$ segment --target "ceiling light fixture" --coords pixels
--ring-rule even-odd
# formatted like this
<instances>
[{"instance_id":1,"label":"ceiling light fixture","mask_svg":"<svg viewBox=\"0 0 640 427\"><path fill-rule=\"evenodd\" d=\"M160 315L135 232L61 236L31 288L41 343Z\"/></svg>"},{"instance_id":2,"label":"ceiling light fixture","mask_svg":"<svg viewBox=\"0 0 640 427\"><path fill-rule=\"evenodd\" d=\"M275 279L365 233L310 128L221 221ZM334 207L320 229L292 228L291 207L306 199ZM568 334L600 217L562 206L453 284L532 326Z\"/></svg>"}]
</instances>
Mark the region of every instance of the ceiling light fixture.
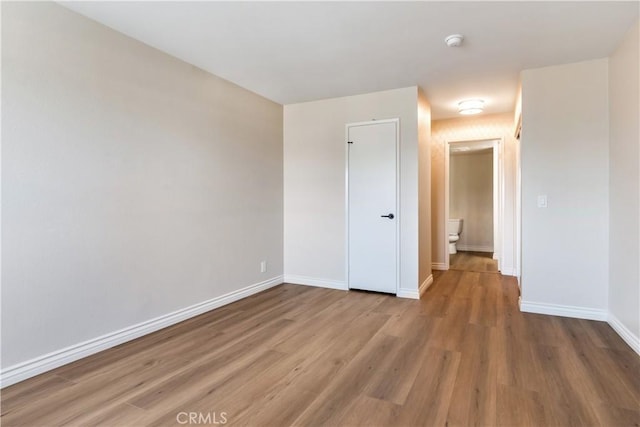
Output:
<instances>
[{"instance_id":1,"label":"ceiling light fixture","mask_svg":"<svg viewBox=\"0 0 640 427\"><path fill-rule=\"evenodd\" d=\"M460 34L452 34L454 35L450 35L445 38L445 43L446 43L448 47L459 47L462 43L464 36Z\"/></svg>"},{"instance_id":2,"label":"ceiling light fixture","mask_svg":"<svg viewBox=\"0 0 640 427\"><path fill-rule=\"evenodd\" d=\"M478 114L483 112L484 106L484 100L478 99L474 99L470 100L466 100L458 102L458 110L459 114L464 115L469 115Z\"/></svg>"}]
</instances>

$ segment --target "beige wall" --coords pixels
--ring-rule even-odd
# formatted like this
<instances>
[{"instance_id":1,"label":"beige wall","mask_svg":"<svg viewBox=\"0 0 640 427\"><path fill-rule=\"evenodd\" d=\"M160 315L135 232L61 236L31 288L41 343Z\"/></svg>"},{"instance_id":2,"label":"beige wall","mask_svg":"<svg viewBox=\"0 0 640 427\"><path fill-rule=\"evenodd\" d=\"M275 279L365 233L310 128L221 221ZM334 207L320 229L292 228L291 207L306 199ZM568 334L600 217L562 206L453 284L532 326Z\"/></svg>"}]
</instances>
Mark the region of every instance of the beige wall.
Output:
<instances>
[{"instance_id":1,"label":"beige wall","mask_svg":"<svg viewBox=\"0 0 640 427\"><path fill-rule=\"evenodd\" d=\"M431 200L430 196L431 190L431 158L430 154L431 124L431 119L430 106L423 92L419 90L418 97L418 155L419 169L418 177L419 229L419 282L421 285L430 279L432 273L431 260Z\"/></svg>"},{"instance_id":2,"label":"beige wall","mask_svg":"<svg viewBox=\"0 0 640 427\"><path fill-rule=\"evenodd\" d=\"M574 315L579 317L606 318L609 251L608 231L609 163L608 93L607 59L527 70L522 73L522 127L521 150L522 172L522 309L539 312L554 308L556 314ZM537 195L548 195L548 208L537 208Z\"/></svg>"},{"instance_id":3,"label":"beige wall","mask_svg":"<svg viewBox=\"0 0 640 427\"><path fill-rule=\"evenodd\" d=\"M341 288L346 288L346 264L345 167L346 157L345 125L349 123L392 118L400 118L400 221L401 261L400 265L401 289L403 295L417 296L418 284L418 94L417 86L395 90L288 105L284 106L284 206L285 228L284 237L285 281Z\"/></svg>"},{"instance_id":4,"label":"beige wall","mask_svg":"<svg viewBox=\"0 0 640 427\"><path fill-rule=\"evenodd\" d=\"M463 230L457 244L458 250L493 252L493 151L489 149L482 152L465 154L459 153L451 154L450 163L450 181L449 214L450 218L458 218L463 219Z\"/></svg>"},{"instance_id":5,"label":"beige wall","mask_svg":"<svg viewBox=\"0 0 640 427\"><path fill-rule=\"evenodd\" d=\"M2 364L4 368L282 275L283 194L282 185L282 107L261 97L127 37L53 3L2 2ZM259 264L264 259L268 264L268 273L260 273Z\"/></svg>"},{"instance_id":6,"label":"beige wall","mask_svg":"<svg viewBox=\"0 0 640 427\"><path fill-rule=\"evenodd\" d=\"M504 113L433 121L432 126L431 152L432 164L432 191L431 195L432 211L432 255L434 266L438 268L443 268L447 254L445 237L446 227L444 200L445 183L444 179L445 143L453 141L466 141L504 138L505 183L504 256L503 274L515 275L516 233L515 215L516 165L515 156L518 142L513 136L514 126L513 113Z\"/></svg>"},{"instance_id":7,"label":"beige wall","mask_svg":"<svg viewBox=\"0 0 640 427\"><path fill-rule=\"evenodd\" d=\"M609 310L613 321L620 323L635 342L636 351L640 352L640 188L640 157L639 64L639 27L637 22L610 58L609 65L609 112L610 118L609 205Z\"/></svg>"}]
</instances>

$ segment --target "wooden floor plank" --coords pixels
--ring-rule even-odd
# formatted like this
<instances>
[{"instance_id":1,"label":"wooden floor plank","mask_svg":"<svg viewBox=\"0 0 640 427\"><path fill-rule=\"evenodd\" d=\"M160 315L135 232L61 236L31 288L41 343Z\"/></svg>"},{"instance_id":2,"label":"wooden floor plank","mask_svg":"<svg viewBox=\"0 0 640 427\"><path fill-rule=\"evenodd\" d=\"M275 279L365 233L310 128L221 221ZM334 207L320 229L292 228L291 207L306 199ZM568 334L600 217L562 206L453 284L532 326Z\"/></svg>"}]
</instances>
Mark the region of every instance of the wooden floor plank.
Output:
<instances>
[{"instance_id":1,"label":"wooden floor plank","mask_svg":"<svg viewBox=\"0 0 640 427\"><path fill-rule=\"evenodd\" d=\"M566 349L540 345L535 345L534 352L546 369L544 377L545 387L541 395L554 396L545 403L545 414L550 425L571 426L578 426L597 425L597 418L590 402L585 397L585 390L572 380L573 375L567 370L575 368L570 363L565 363L569 353Z\"/></svg>"},{"instance_id":2,"label":"wooden floor plank","mask_svg":"<svg viewBox=\"0 0 640 427\"><path fill-rule=\"evenodd\" d=\"M493 253L489 252L459 251L455 254L450 255L450 269L466 271L471 271L485 273L491 272L496 273L498 270L497 260L492 259Z\"/></svg>"},{"instance_id":3,"label":"wooden floor plank","mask_svg":"<svg viewBox=\"0 0 640 427\"><path fill-rule=\"evenodd\" d=\"M271 390L260 400L257 403L254 410L246 411L238 417L233 419L233 425L252 427L250 426L284 426L291 425L310 404L314 400L317 398L317 394L311 392L285 383L281 383Z\"/></svg>"},{"instance_id":4,"label":"wooden floor plank","mask_svg":"<svg viewBox=\"0 0 640 427\"><path fill-rule=\"evenodd\" d=\"M272 386L272 384L300 361L294 356L289 356L269 349L259 357L254 358L241 369L231 372L220 381L187 396L188 398L179 403L174 400L165 402L161 405L156 405L154 412L161 415L151 422L150 426L165 426L173 423L178 413L185 411L203 413L213 412L220 413L225 412L230 420L237 419L243 415L259 397L263 396ZM244 386L251 383L251 387Z\"/></svg>"},{"instance_id":5,"label":"wooden floor plank","mask_svg":"<svg viewBox=\"0 0 640 427\"><path fill-rule=\"evenodd\" d=\"M9 387L1 391L2 401L2 416L14 411L21 406L32 405L42 399L46 398L59 391L72 387L75 383L54 374L47 373L36 377L28 381L23 382L20 387Z\"/></svg>"},{"instance_id":6,"label":"wooden floor plank","mask_svg":"<svg viewBox=\"0 0 640 427\"><path fill-rule=\"evenodd\" d=\"M340 420L335 424L346 426L378 427L399 425L397 423L398 416L401 410L401 406L387 401L361 395L351 405Z\"/></svg>"},{"instance_id":7,"label":"wooden floor plank","mask_svg":"<svg viewBox=\"0 0 640 427\"><path fill-rule=\"evenodd\" d=\"M298 388L320 394L341 372L373 337L377 334L388 319L387 315L372 313L363 313L351 322L348 330L340 329L334 329L335 336L330 343L309 343L298 353L304 356L304 362L297 366L284 377L282 381Z\"/></svg>"},{"instance_id":8,"label":"wooden floor plank","mask_svg":"<svg viewBox=\"0 0 640 427\"><path fill-rule=\"evenodd\" d=\"M441 426L446 425L447 417L460 360L460 353L434 348L430 348L426 356L423 360L412 389L406 401L398 415L397 425L415 426L419 425L430 426Z\"/></svg>"},{"instance_id":9,"label":"wooden floor plank","mask_svg":"<svg viewBox=\"0 0 640 427\"><path fill-rule=\"evenodd\" d=\"M79 420L100 409L121 403L121 398L123 394L134 392L164 375L169 375L176 371L183 362L179 359L159 359L152 363L133 366L128 371L107 373L85 383L78 383L73 386L62 390L54 394L48 399L41 399L37 405L25 405L2 416L2 425L42 425L40 420L46 419L46 425L80 424Z\"/></svg>"},{"instance_id":10,"label":"wooden floor plank","mask_svg":"<svg viewBox=\"0 0 640 427\"><path fill-rule=\"evenodd\" d=\"M497 360L494 356L496 353L497 339L494 328L471 324L467 327L460 353L460 361L447 418L447 425L452 426L485 425L496 425L497 374Z\"/></svg>"},{"instance_id":11,"label":"wooden floor plank","mask_svg":"<svg viewBox=\"0 0 640 427\"><path fill-rule=\"evenodd\" d=\"M379 366L372 374L363 393L370 397L400 405L404 404L416 378L421 365L419 361L424 359L429 348L428 343L435 324L422 316L413 317L414 321L411 330L403 334L400 338L400 344L391 349L386 364Z\"/></svg>"},{"instance_id":12,"label":"wooden floor plank","mask_svg":"<svg viewBox=\"0 0 640 427\"><path fill-rule=\"evenodd\" d=\"M529 427L550 426L545 417L545 410L541 398L538 393L527 390L521 388L498 384L497 391L496 425L502 427Z\"/></svg>"},{"instance_id":13,"label":"wooden floor plank","mask_svg":"<svg viewBox=\"0 0 640 427\"><path fill-rule=\"evenodd\" d=\"M351 403L361 395L373 374L373 370L384 364L389 357L390 350L398 344L401 338L380 334L370 340L350 363L342 370L342 374L330 383L327 387L309 407L295 420L294 425L332 425L345 415L347 409Z\"/></svg>"},{"instance_id":14,"label":"wooden floor plank","mask_svg":"<svg viewBox=\"0 0 640 427\"><path fill-rule=\"evenodd\" d=\"M196 363L191 364L165 381L152 388L133 396L128 402L135 406L146 409L151 409L174 403L176 394L182 396L187 400L190 391L200 391L224 384L235 372L240 372L262 355L257 349L266 341L272 338L274 334L282 333L283 328L292 325L292 321L285 319L257 331L245 339L238 342L224 351L218 352L215 357L209 357Z\"/></svg>"},{"instance_id":15,"label":"wooden floor plank","mask_svg":"<svg viewBox=\"0 0 640 427\"><path fill-rule=\"evenodd\" d=\"M97 409L93 411L90 415L85 418L80 420L82 424L79 424L76 419L71 425L101 426L102 427L117 427L143 425L147 422L146 418L149 414L144 410L125 403L115 405Z\"/></svg>"}]
</instances>

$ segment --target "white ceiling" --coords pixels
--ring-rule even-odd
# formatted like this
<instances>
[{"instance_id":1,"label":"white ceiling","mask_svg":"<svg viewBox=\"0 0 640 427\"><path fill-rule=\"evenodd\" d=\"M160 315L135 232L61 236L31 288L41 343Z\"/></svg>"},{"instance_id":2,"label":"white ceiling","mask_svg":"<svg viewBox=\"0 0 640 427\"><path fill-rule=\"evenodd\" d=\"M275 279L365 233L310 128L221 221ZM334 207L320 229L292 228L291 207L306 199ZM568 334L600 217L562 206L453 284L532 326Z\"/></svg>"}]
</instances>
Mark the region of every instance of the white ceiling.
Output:
<instances>
[{"instance_id":1,"label":"white ceiling","mask_svg":"<svg viewBox=\"0 0 640 427\"><path fill-rule=\"evenodd\" d=\"M287 104L417 85L422 87L432 105L433 118L456 117L456 104L460 99L480 97L486 100L485 113L513 111L520 70L605 57L609 55L639 15L639 2L475 2L82 2L62 3L67 7L130 36L279 103ZM454 32L466 36L460 48L447 48L443 39Z\"/></svg>"}]
</instances>

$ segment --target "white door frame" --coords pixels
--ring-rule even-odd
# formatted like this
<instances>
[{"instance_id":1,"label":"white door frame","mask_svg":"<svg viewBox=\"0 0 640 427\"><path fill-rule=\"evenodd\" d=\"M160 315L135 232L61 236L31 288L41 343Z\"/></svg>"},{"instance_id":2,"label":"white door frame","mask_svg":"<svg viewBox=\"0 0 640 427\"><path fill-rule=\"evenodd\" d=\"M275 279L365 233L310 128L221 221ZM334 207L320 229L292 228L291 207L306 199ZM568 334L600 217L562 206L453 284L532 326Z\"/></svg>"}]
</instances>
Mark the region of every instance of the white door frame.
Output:
<instances>
[{"instance_id":1,"label":"white door frame","mask_svg":"<svg viewBox=\"0 0 640 427\"><path fill-rule=\"evenodd\" d=\"M396 296L399 292L400 280L400 223L402 216L400 208L400 122L399 118L392 118L394 119L374 120L361 122L349 123L345 125L345 222L346 226L345 241L345 259L345 269L347 288L351 289L349 281L350 274L349 273L349 198L349 129L353 127L364 126L386 123L394 123L396 128L396 201L395 205L396 233Z\"/></svg>"},{"instance_id":2,"label":"white door frame","mask_svg":"<svg viewBox=\"0 0 640 427\"><path fill-rule=\"evenodd\" d=\"M515 171L516 175L515 196L515 242L514 265L514 272L517 278L519 288L522 292L521 285L521 229L522 231L521 222L522 209L521 192L521 148L520 141L517 139L516 144Z\"/></svg>"},{"instance_id":3,"label":"white door frame","mask_svg":"<svg viewBox=\"0 0 640 427\"><path fill-rule=\"evenodd\" d=\"M445 178L443 239L445 251L445 270L448 270L450 265L449 256L449 247L447 226L449 217L450 183L450 144L462 144L471 146L476 145L480 146L491 144L493 152L493 225L494 247L493 258L497 260L499 272L504 264L504 204L504 138L488 138L490 139L472 140L459 140L447 141L445 145L445 151L444 174Z\"/></svg>"}]
</instances>

